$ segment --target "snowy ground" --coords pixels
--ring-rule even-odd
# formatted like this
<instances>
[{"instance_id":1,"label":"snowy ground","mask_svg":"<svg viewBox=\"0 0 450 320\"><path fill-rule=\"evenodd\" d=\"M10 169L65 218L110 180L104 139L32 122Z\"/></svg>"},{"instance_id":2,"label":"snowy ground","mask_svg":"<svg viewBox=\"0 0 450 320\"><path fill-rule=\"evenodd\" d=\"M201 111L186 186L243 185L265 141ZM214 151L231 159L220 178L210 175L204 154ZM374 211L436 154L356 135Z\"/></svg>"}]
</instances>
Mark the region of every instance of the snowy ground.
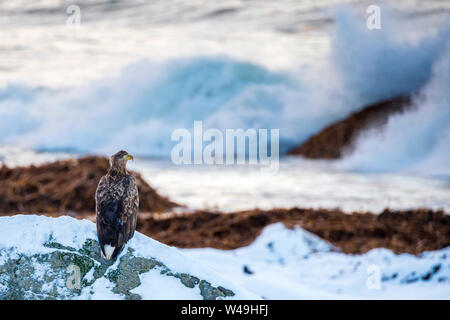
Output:
<instances>
[{"instance_id":1,"label":"snowy ground","mask_svg":"<svg viewBox=\"0 0 450 320\"><path fill-rule=\"evenodd\" d=\"M35 299L49 298L64 299L120 299L138 295L143 299L203 299L222 287L233 292L217 298L260 299L257 295L223 278L217 273L185 255L177 249L167 246L138 233L129 242L113 265L105 265L105 261L100 259L95 224L86 220L78 220L67 216L56 218L31 215L17 215L10 217L0 217L0 299L16 298ZM82 276L80 292L74 292L67 284L66 266L71 258L80 269ZM194 280L195 284L186 285L183 277L189 281ZM149 268L145 269L145 263L153 265ZM206 294L201 288L208 287ZM85 243L91 243L91 249ZM144 266L139 269L139 263ZM125 291L126 295L120 293Z\"/></svg>"},{"instance_id":2,"label":"snowy ground","mask_svg":"<svg viewBox=\"0 0 450 320\"><path fill-rule=\"evenodd\" d=\"M186 274L194 276L201 280L206 279L215 289L221 286L234 292L232 298L245 299L257 299L261 297L268 299L450 299L450 247L416 256L405 254L397 255L386 249L375 249L363 255L345 255L325 241L299 228L288 230L280 223L268 226L250 246L230 251L207 248L182 250L167 246L138 233L129 243L116 262L105 267L95 255L99 245L89 239L96 239L95 226L92 222L65 217L53 218L29 215L18 215L11 217L0 217L0 296L8 298L12 291L7 288L13 283L19 287L33 283L25 292L25 297L32 299L50 297L75 299L121 299L135 294L144 299L200 299L204 296L200 285L187 286L178 275ZM66 289L65 268L56 268L43 258L52 254L57 249L59 254L77 257L91 265L83 276L83 288L75 295ZM128 296L120 294L114 274L120 272L125 282L133 280L134 257L159 260L164 265L137 273L138 285L129 284ZM13 260L16 276L12 282L7 271ZM86 253L86 241L91 241L92 247L90 255ZM17 281L17 271L22 280ZM58 244L50 247L49 242Z\"/></svg>"},{"instance_id":3,"label":"snowy ground","mask_svg":"<svg viewBox=\"0 0 450 320\"><path fill-rule=\"evenodd\" d=\"M268 299L450 299L450 247L437 251L425 253L417 257L409 254L397 255L386 249L374 249L364 255L351 255L340 253L328 243L312 234L299 228L292 230L287 229L281 223L267 226L261 235L250 246L230 251L226 251L207 248L199 249L184 249L184 253L215 270L223 276L232 279L240 285Z\"/></svg>"}]
</instances>

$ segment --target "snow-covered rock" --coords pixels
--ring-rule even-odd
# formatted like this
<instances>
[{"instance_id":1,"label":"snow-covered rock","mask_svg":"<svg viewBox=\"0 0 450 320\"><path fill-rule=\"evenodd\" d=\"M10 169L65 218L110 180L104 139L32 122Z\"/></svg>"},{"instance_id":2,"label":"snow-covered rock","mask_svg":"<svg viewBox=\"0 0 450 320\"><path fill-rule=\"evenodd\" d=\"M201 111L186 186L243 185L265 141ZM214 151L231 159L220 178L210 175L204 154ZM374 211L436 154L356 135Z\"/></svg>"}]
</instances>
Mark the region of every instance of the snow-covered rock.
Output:
<instances>
[{"instance_id":1,"label":"snow-covered rock","mask_svg":"<svg viewBox=\"0 0 450 320\"><path fill-rule=\"evenodd\" d=\"M108 262L101 258L99 246L97 241L95 224L86 220L77 220L67 216L56 218L31 215L18 215L0 218L0 299L256 299L260 297L238 286L183 254L178 249L167 246L138 233L128 243L116 261Z\"/></svg>"},{"instance_id":2,"label":"snow-covered rock","mask_svg":"<svg viewBox=\"0 0 450 320\"><path fill-rule=\"evenodd\" d=\"M407 254L398 255L387 249L374 249L362 255L354 255L344 254L322 239L298 227L292 230L288 229L281 223L268 225L256 240L249 246L233 250L226 251L208 248L196 249L183 249L184 253L217 271L223 276L256 293L267 299L450 299L450 247L438 251L426 252L418 256Z\"/></svg>"}]
</instances>

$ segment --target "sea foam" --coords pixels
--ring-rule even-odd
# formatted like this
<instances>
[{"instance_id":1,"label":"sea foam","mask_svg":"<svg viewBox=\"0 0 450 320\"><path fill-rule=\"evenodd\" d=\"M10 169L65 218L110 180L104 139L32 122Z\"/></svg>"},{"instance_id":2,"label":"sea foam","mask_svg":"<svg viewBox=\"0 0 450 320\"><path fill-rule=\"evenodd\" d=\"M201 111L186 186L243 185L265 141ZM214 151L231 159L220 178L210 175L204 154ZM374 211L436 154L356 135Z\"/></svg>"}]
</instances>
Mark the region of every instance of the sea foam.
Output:
<instances>
[{"instance_id":1,"label":"sea foam","mask_svg":"<svg viewBox=\"0 0 450 320\"><path fill-rule=\"evenodd\" d=\"M348 8L336 12L329 59L319 66L298 64L290 70L270 70L264 66L221 56L200 56L162 61L141 60L128 66L116 77L106 78L72 88L56 90L26 87L20 84L12 84L0 90L0 144L27 147L35 150L110 153L123 148L137 155L168 157L174 144L170 139L171 134L177 127L192 130L194 120L202 120L205 128L231 129L252 128L280 129L280 152L299 144L323 128L372 102L411 92L440 90L448 93L449 84L437 74L448 40L450 28L446 25L411 35L407 27L408 20L383 15L382 30L367 30L365 20ZM358 160L347 161L347 168L358 169L363 162L367 170L390 170L403 165L396 153L399 149L394 145L386 151L393 155L385 159L381 158L382 166L366 165L370 151L357 151ZM448 110L448 99L434 97L429 92L427 100L435 114ZM427 161L449 163L440 151L424 146L421 150L430 157ZM436 126L434 135L444 136L445 125ZM430 143L418 132L425 144ZM369 148L374 142L367 142Z\"/></svg>"}]
</instances>

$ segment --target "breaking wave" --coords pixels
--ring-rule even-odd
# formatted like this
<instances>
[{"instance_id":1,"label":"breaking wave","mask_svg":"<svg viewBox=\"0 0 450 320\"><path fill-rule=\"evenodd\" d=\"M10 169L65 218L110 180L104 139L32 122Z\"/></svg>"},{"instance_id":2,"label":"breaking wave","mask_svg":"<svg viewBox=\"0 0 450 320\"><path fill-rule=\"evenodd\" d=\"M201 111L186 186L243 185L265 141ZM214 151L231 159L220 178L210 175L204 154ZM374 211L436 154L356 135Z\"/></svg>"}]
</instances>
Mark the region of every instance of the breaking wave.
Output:
<instances>
[{"instance_id":1,"label":"breaking wave","mask_svg":"<svg viewBox=\"0 0 450 320\"><path fill-rule=\"evenodd\" d=\"M372 135L361 139L355 154L348 157L342 165L352 169L377 170L389 170L427 160L431 167L440 162L449 165L449 109L448 54L444 54L450 31L448 24L412 38L405 26L408 22L384 17L382 30L368 30L364 21L350 9L337 11L328 63L317 66L294 66L290 71L273 71L262 66L225 57L198 57L160 62L143 60L128 66L116 78L106 78L76 88L56 90L28 87L18 84L12 84L0 90L0 145L12 144L46 151L67 150L78 152L110 153L122 148L139 155L169 157L174 143L170 139L172 131L177 128L192 129L194 120L203 120L204 128L280 128L280 151L297 145L327 125L372 102L406 93L417 92L422 88L424 102L420 104L416 113L393 117L382 136ZM412 131L410 122L414 119L417 123Z\"/></svg>"},{"instance_id":2,"label":"breaking wave","mask_svg":"<svg viewBox=\"0 0 450 320\"><path fill-rule=\"evenodd\" d=\"M413 109L408 112L390 117L387 124L381 131L376 129L363 133L358 140L354 151L338 165L343 168L370 172L379 171L397 171L414 172L428 175L445 176L450 176L450 41L448 41L446 51L434 66L431 80L413 100Z\"/></svg>"}]
</instances>

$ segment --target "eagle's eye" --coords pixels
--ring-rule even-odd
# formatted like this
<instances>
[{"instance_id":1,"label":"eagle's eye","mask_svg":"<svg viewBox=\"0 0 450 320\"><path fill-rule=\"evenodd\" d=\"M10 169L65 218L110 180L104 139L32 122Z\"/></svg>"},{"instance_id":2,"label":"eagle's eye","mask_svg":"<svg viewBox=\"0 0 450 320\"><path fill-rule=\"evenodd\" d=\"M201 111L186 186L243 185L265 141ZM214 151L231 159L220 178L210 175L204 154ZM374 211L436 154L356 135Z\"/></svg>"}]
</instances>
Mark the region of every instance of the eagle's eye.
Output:
<instances>
[{"instance_id":1,"label":"eagle's eye","mask_svg":"<svg viewBox=\"0 0 450 320\"><path fill-rule=\"evenodd\" d=\"M121 161L134 160L134 157L127 152L123 150L121 150L112 156L113 161Z\"/></svg>"}]
</instances>

